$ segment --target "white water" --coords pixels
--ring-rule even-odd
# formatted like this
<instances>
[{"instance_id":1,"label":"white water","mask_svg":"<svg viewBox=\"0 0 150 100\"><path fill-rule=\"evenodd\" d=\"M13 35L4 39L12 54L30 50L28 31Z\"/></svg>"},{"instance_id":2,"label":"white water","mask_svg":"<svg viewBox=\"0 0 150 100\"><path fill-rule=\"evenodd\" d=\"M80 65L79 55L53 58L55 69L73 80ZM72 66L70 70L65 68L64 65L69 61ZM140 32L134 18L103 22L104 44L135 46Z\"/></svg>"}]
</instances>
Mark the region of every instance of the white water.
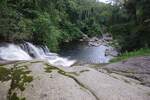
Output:
<instances>
[{"instance_id":1,"label":"white water","mask_svg":"<svg viewBox=\"0 0 150 100\"><path fill-rule=\"evenodd\" d=\"M28 53L27 53L24 51L18 46L13 44L9 44L8 46L4 47L0 47L0 57L1 59L13 61L14 60L30 60L33 58L29 56Z\"/></svg>"},{"instance_id":2,"label":"white water","mask_svg":"<svg viewBox=\"0 0 150 100\"><path fill-rule=\"evenodd\" d=\"M1 59L10 61L17 60L26 60L39 59L46 60L51 64L55 66L61 66L68 67L74 64L75 62L74 60L70 60L66 58L63 58L54 53L49 52L48 48L47 47L41 48L43 47L38 47L28 42L24 44L26 45L25 46L23 45L25 47L18 46L20 45L11 44L7 44L7 46L5 45L0 47L0 57Z\"/></svg>"}]
</instances>

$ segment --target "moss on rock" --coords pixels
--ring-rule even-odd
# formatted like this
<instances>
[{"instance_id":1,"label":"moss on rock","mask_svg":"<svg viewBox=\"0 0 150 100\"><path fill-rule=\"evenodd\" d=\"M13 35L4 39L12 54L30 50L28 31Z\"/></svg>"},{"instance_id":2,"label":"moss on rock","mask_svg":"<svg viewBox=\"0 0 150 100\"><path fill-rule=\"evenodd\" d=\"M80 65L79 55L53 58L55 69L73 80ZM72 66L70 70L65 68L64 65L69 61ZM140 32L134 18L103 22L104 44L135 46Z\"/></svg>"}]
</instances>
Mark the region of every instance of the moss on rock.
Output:
<instances>
[{"instance_id":1,"label":"moss on rock","mask_svg":"<svg viewBox=\"0 0 150 100\"><path fill-rule=\"evenodd\" d=\"M11 73L10 69L4 68L5 67L0 67L0 81L3 81L1 82L6 81L7 81L11 79Z\"/></svg>"},{"instance_id":2,"label":"moss on rock","mask_svg":"<svg viewBox=\"0 0 150 100\"><path fill-rule=\"evenodd\" d=\"M8 96L8 100L25 100L25 98L18 97L16 93L15 92L16 89L20 89L18 90L23 91L25 90L25 86L33 80L33 78L30 74L29 76L30 72L27 68L27 66L18 66L14 65L14 66L11 70L11 81L12 79L11 84L11 88L9 90Z\"/></svg>"}]
</instances>

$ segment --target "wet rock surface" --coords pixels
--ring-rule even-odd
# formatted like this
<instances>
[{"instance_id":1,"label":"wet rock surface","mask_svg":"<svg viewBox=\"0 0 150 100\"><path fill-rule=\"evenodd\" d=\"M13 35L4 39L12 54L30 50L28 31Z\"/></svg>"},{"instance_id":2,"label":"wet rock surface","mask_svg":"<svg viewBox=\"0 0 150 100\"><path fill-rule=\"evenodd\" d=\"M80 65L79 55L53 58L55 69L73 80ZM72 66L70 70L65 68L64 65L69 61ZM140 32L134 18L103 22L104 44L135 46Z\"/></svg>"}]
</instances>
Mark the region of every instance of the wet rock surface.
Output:
<instances>
[{"instance_id":1,"label":"wet rock surface","mask_svg":"<svg viewBox=\"0 0 150 100\"><path fill-rule=\"evenodd\" d=\"M23 62L21 61L16 63L0 66L7 69L11 69L11 77L9 80L0 82L0 100L150 100L150 87L145 86L140 84L140 82L135 79L129 78L123 75L118 74L113 72L109 73L104 69L102 69L106 71L100 71L100 67L98 71L92 68L90 68L90 65L86 66L78 66L66 67L52 66L48 63L45 61L31 61ZM149 71L147 70L143 71L145 69L141 68L144 73ZM131 63L136 66L132 61L127 63ZM149 58L143 58L148 61ZM113 68L108 65L107 68ZM19 74L15 74L14 72L18 73ZM121 67L122 69L125 67ZM137 70L141 69L138 67L140 69L135 69ZM136 60L139 59L138 57ZM118 69L117 66L116 69ZM144 65L146 68L145 64Z\"/></svg>"}]
</instances>

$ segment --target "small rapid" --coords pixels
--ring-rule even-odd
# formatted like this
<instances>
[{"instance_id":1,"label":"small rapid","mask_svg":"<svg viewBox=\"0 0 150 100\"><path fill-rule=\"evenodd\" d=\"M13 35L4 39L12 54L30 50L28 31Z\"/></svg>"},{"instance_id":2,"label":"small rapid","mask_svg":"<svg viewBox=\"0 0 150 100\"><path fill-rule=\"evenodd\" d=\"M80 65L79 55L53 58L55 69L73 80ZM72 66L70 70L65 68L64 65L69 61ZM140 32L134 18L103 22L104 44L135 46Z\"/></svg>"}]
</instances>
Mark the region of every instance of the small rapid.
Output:
<instances>
[{"instance_id":1,"label":"small rapid","mask_svg":"<svg viewBox=\"0 0 150 100\"><path fill-rule=\"evenodd\" d=\"M27 42L26 43L20 44L19 45L15 44L10 44L12 43L1 45L0 48L0 59L3 60L10 61L25 60L30 60L37 59L46 60L51 64L55 66L59 66L68 67L74 64L75 62L75 60L70 60L66 58L61 57L57 54L55 53L51 53L47 47L41 46L36 46L31 43Z\"/></svg>"}]
</instances>

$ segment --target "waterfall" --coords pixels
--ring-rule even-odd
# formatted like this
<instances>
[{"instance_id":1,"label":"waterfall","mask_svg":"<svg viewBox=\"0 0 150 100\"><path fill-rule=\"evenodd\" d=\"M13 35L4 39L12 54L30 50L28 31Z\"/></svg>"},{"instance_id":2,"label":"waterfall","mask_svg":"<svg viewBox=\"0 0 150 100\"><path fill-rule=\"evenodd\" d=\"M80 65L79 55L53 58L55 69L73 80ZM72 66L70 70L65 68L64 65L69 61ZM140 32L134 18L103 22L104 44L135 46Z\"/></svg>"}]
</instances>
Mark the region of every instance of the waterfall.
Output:
<instances>
[{"instance_id":1,"label":"waterfall","mask_svg":"<svg viewBox=\"0 0 150 100\"><path fill-rule=\"evenodd\" d=\"M0 58L4 60L11 60L9 61L18 60L30 60L33 58L31 57L30 57L28 53L21 49L21 47L17 45L13 44L10 44L0 47Z\"/></svg>"},{"instance_id":2,"label":"waterfall","mask_svg":"<svg viewBox=\"0 0 150 100\"><path fill-rule=\"evenodd\" d=\"M29 51L28 53L33 54L35 58L43 59L44 58L42 54L43 53L45 52L40 53L40 51L37 47L32 44L28 42L25 43L28 45Z\"/></svg>"},{"instance_id":3,"label":"waterfall","mask_svg":"<svg viewBox=\"0 0 150 100\"><path fill-rule=\"evenodd\" d=\"M14 44L7 44L0 46L0 58L4 60L10 61L17 60L28 60L37 59L46 60L51 64L55 66L62 66L66 67L70 66L76 62L73 60L68 60L70 59L60 57L59 55L55 53L51 53L47 47L37 46L34 45L28 42L26 42L26 43L18 45Z\"/></svg>"}]
</instances>

